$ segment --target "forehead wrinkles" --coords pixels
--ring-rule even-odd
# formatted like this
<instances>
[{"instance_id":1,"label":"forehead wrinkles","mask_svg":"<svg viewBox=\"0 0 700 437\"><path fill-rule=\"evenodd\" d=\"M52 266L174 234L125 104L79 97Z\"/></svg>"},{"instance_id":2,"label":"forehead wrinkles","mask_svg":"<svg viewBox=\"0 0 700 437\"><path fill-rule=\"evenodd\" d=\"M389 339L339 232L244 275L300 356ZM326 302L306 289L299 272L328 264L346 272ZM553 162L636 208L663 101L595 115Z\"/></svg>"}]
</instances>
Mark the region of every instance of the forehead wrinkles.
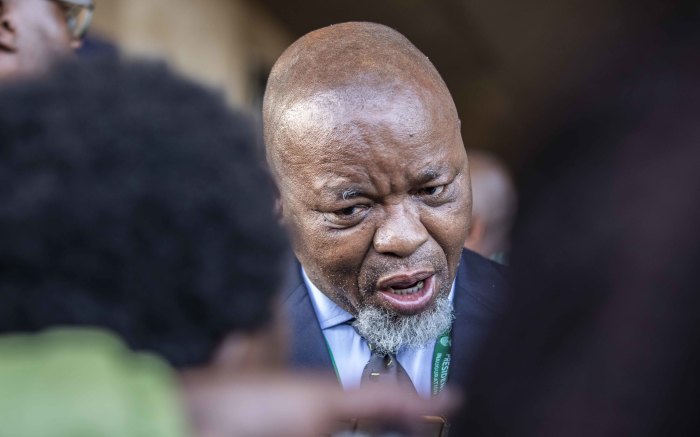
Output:
<instances>
[{"instance_id":1,"label":"forehead wrinkles","mask_svg":"<svg viewBox=\"0 0 700 437\"><path fill-rule=\"evenodd\" d=\"M400 80L380 81L371 76L364 77L364 83L345 84L321 90L307 90L295 96L278 109L275 119L268 118L266 127L268 158L282 192L295 193L294 198L313 196L321 178L333 179L338 184L373 186L382 193L403 187L413 173L426 165L426 160L440 159L450 153L447 148L458 147L463 151L459 131L459 120L450 96L432 87Z\"/></svg>"},{"instance_id":2,"label":"forehead wrinkles","mask_svg":"<svg viewBox=\"0 0 700 437\"><path fill-rule=\"evenodd\" d=\"M348 86L323 91L297 100L281 111L275 131L275 139L269 143L274 145L276 157L282 165L291 167L308 161L310 157L315 159L346 154L351 146L350 154L369 153L370 145L383 144L380 138L384 135L399 136L391 139L399 144L413 137L413 142L428 141L427 137L436 127L447 123L458 127L458 118L450 111L450 106L431 93L418 91L407 87L393 86L383 88Z\"/></svg>"}]
</instances>

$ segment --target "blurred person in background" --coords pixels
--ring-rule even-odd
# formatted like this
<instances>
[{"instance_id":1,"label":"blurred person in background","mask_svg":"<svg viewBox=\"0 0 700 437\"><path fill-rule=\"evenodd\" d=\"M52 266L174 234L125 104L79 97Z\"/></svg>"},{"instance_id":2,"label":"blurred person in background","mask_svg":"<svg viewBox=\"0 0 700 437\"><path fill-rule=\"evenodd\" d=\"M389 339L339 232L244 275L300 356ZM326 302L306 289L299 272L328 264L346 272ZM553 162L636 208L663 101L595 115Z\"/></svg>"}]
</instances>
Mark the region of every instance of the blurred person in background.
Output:
<instances>
[{"instance_id":1,"label":"blurred person in background","mask_svg":"<svg viewBox=\"0 0 700 437\"><path fill-rule=\"evenodd\" d=\"M486 257L506 265L510 246L510 233L515 217L517 200L517 196L512 178L505 164L496 156L488 152L470 149L469 156L473 203L470 227L464 246Z\"/></svg>"},{"instance_id":2,"label":"blurred person in background","mask_svg":"<svg viewBox=\"0 0 700 437\"><path fill-rule=\"evenodd\" d=\"M267 326L283 270L284 236L267 210L272 208L272 188L256 154L254 133L248 118L230 111L222 99L170 74L166 68L148 64L125 65L116 60L100 62L72 62L66 67L52 70L53 78L4 89L2 126L0 130L2 199L0 213L0 261L4 273L0 278L0 288L4 303L0 309L0 332L35 332L54 325L101 326L119 334L132 349L153 351L178 368L206 364L229 332L254 332Z\"/></svg>"},{"instance_id":3,"label":"blurred person in background","mask_svg":"<svg viewBox=\"0 0 700 437\"><path fill-rule=\"evenodd\" d=\"M523 178L522 202L513 240L513 295L510 307L486 347L469 391L469 401L457 435L484 436L681 436L700 435L700 419L696 411L700 400L700 276L697 271L700 258L700 198L697 191L700 186L700 57L700 9L697 2L667 2L668 13L654 30L640 35L617 58L619 64L608 64L603 76L593 78L576 103L568 102L565 119L558 124Z\"/></svg>"},{"instance_id":4,"label":"blurred person in background","mask_svg":"<svg viewBox=\"0 0 700 437\"><path fill-rule=\"evenodd\" d=\"M80 45L83 37L89 26L94 5L92 0L0 0L0 81L19 78L44 72L56 60L73 53Z\"/></svg>"},{"instance_id":5,"label":"blurred person in background","mask_svg":"<svg viewBox=\"0 0 700 437\"><path fill-rule=\"evenodd\" d=\"M292 323L292 364L298 368L335 370L341 384L347 389L384 380L413 387L426 398L439 392L455 368L453 383L460 384L463 371L469 373L474 357L500 307L505 280L501 266L462 248L468 226L471 204L468 162L460 131L460 122L451 95L436 69L419 50L397 31L376 23L342 23L311 32L290 46L273 67L264 99L264 128L268 160L280 192L278 211L291 236L297 261L293 278L286 287L284 307Z\"/></svg>"},{"instance_id":6,"label":"blurred person in background","mask_svg":"<svg viewBox=\"0 0 700 437\"><path fill-rule=\"evenodd\" d=\"M334 381L276 372L284 357L284 332L274 311L287 251L286 241L273 216L273 189L260 159L253 127L245 117L228 109L223 99L173 75L163 66L106 60L64 64L42 78L4 89L0 98L0 296L0 333L1 436L141 435L178 437L193 434L200 436L259 435L264 436L306 436L334 430L338 421L359 417L399 420L440 411L450 400L430 404L397 389L373 388L344 395ZM217 351L226 338L247 353L217 357Z\"/></svg>"}]
</instances>

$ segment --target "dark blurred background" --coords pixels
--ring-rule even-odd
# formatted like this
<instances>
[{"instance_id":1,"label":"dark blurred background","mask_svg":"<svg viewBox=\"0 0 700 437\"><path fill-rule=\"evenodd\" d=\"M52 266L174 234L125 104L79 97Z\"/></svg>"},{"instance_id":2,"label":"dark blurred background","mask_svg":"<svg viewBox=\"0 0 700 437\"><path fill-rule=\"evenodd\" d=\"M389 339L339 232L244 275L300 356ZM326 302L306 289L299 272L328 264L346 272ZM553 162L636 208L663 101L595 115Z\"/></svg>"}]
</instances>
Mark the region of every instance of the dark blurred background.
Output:
<instances>
[{"instance_id":1,"label":"dark blurred background","mask_svg":"<svg viewBox=\"0 0 700 437\"><path fill-rule=\"evenodd\" d=\"M537 144L567 104L567 99L578 94L581 87L624 50L624 42L651 27L671 8L683 2L608 0L353 0L98 0L96 15L88 47L95 47L94 41L112 41L129 55L163 58L189 76L223 90L231 103L258 112L267 74L275 60L290 43L307 32L334 23L357 20L379 22L393 27L405 35L431 59L445 79L457 104L463 123L463 134L466 147L490 150L500 156L517 172L522 169L531 153L531 144Z\"/></svg>"}]
</instances>

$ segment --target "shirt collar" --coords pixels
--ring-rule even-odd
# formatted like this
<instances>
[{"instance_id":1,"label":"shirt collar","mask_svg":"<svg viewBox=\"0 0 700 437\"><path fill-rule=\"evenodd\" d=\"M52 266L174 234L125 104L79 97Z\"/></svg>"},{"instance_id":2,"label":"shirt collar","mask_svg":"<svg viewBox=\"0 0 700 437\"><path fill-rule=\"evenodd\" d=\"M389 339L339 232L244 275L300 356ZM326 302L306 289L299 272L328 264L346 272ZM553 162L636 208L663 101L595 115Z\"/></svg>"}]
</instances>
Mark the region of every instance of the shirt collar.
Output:
<instances>
[{"instance_id":1,"label":"shirt collar","mask_svg":"<svg viewBox=\"0 0 700 437\"><path fill-rule=\"evenodd\" d=\"M318 319L322 330L346 323L355 317L340 307L316 287L310 280L302 267L301 269L303 278L308 290Z\"/></svg>"},{"instance_id":2,"label":"shirt collar","mask_svg":"<svg viewBox=\"0 0 700 437\"><path fill-rule=\"evenodd\" d=\"M322 330L346 323L355 317L343 309L317 288L311 281L302 267L301 268L302 276L309 293L319 323ZM452 284L449 296L449 301L453 303L456 279Z\"/></svg>"}]
</instances>

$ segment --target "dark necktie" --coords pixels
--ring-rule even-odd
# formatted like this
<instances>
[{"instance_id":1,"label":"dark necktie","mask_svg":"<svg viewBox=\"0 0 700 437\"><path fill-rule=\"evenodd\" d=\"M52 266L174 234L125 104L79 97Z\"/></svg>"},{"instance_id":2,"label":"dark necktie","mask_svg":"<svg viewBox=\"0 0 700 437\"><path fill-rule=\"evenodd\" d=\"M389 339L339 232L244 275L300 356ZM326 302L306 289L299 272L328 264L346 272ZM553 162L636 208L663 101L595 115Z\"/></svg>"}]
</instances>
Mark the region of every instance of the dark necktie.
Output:
<instances>
[{"instance_id":1,"label":"dark necktie","mask_svg":"<svg viewBox=\"0 0 700 437\"><path fill-rule=\"evenodd\" d=\"M395 384L408 387L415 389L410 378L405 370L396 359L395 355L378 353L370 345L371 354L370 358L363 371L361 385L377 383L386 383Z\"/></svg>"}]
</instances>

